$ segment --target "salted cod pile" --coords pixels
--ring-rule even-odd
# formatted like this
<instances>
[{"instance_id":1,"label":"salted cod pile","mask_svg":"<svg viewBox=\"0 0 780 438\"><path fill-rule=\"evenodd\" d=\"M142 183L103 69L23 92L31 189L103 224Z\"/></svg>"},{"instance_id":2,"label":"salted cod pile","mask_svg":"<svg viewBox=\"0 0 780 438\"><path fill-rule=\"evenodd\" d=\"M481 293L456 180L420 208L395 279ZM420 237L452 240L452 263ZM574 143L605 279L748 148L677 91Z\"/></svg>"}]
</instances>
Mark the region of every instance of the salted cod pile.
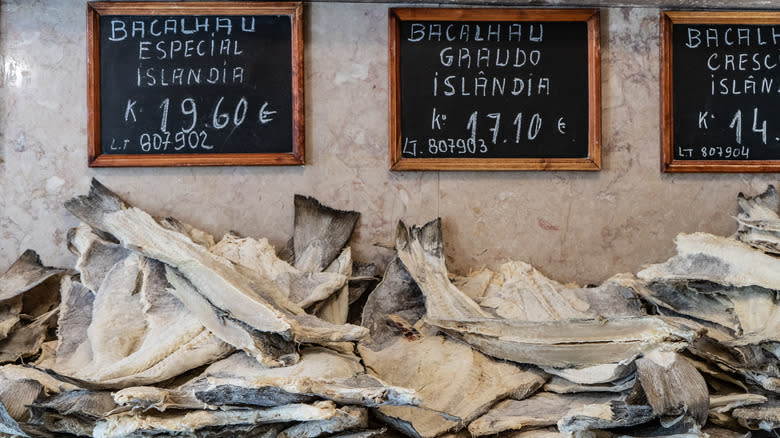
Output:
<instances>
[{"instance_id":1,"label":"salted cod pile","mask_svg":"<svg viewBox=\"0 0 780 438\"><path fill-rule=\"evenodd\" d=\"M622 273L593 288L557 283L522 261L507 262L498 271L480 270L462 278L446 270L440 219L420 227L398 224L394 256L377 285L376 267L353 262L348 244L360 214L327 208L312 198L295 196L294 234L289 245L278 252L267 241L230 233L219 240L174 218L153 218L93 180L90 194L67 201L66 208L83 222L69 233L68 246L79 257L74 270L45 267L33 251L26 251L0 278L0 400L0 436L193 437L467 437L471 436L526 437L714 437L780 436L780 201L774 187L754 198L739 195L738 233L728 238L701 233L677 236L678 256L633 275Z\"/></svg>"}]
</instances>

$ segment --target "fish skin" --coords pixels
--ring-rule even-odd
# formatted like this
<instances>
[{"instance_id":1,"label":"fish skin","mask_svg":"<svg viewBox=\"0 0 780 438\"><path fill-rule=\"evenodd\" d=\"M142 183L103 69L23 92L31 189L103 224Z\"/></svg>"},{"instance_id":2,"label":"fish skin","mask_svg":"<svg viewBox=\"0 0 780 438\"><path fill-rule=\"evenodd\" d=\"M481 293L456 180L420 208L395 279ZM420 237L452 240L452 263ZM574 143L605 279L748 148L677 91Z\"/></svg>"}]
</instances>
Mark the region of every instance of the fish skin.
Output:
<instances>
[{"instance_id":1,"label":"fish skin","mask_svg":"<svg viewBox=\"0 0 780 438\"><path fill-rule=\"evenodd\" d=\"M94 438L118 438L150 431L172 434L192 433L207 427L277 423L296 421L306 421L327 420L334 417L337 411L335 404L329 401L320 401L311 405L297 404L276 407L255 409L237 409L212 411L208 410L188 411L176 415L162 414L126 414L114 415L98 422L93 432Z\"/></svg>"},{"instance_id":2,"label":"fish skin","mask_svg":"<svg viewBox=\"0 0 780 438\"><path fill-rule=\"evenodd\" d=\"M8 413L2 403L0 403L0 433L7 434L11 436L25 437L29 437L19 426L19 425Z\"/></svg>"},{"instance_id":3,"label":"fish skin","mask_svg":"<svg viewBox=\"0 0 780 438\"><path fill-rule=\"evenodd\" d=\"M442 239L441 222L440 218L427 223L422 227L413 226L409 228L401 221L397 224L395 241L397 255L409 273L423 292L426 302L426 318L434 320L447 319L490 318L491 316L469 297L454 286L449 280L445 263Z\"/></svg>"},{"instance_id":4,"label":"fish skin","mask_svg":"<svg viewBox=\"0 0 780 438\"><path fill-rule=\"evenodd\" d=\"M65 272L65 269L49 267L42 265L40 258L35 251L28 249L11 265L5 273L0 276L0 302L13 298L26 292L39 285L51 277Z\"/></svg>"},{"instance_id":5,"label":"fish skin","mask_svg":"<svg viewBox=\"0 0 780 438\"><path fill-rule=\"evenodd\" d=\"M294 265L303 271L316 272L321 272L333 262L344 248L352 235L361 213L353 211L344 211L325 206L312 197L308 197L296 194L294 198L294 232L292 243L294 254Z\"/></svg>"},{"instance_id":6,"label":"fish skin","mask_svg":"<svg viewBox=\"0 0 780 438\"><path fill-rule=\"evenodd\" d=\"M676 353L655 351L648 354L636 361L637 377L643 391L655 415L661 418L662 425L669 427L675 424L685 417L690 417L700 426L706 424L709 408L709 395L706 382L695 366L684 357Z\"/></svg>"}]
</instances>

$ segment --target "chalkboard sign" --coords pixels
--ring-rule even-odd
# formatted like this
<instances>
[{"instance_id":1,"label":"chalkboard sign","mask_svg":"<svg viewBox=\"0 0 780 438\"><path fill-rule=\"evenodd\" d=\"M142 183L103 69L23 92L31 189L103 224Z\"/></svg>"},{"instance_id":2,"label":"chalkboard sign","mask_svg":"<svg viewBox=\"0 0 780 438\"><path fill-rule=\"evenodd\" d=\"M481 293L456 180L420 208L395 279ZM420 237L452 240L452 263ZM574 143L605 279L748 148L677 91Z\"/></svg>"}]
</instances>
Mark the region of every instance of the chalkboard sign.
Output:
<instances>
[{"instance_id":1,"label":"chalkboard sign","mask_svg":"<svg viewBox=\"0 0 780 438\"><path fill-rule=\"evenodd\" d=\"M662 96L662 170L670 172L780 172L780 46L780 12L661 12L662 46L661 82Z\"/></svg>"},{"instance_id":2,"label":"chalkboard sign","mask_svg":"<svg viewBox=\"0 0 780 438\"><path fill-rule=\"evenodd\" d=\"M90 167L125 166L269 165L298 165L304 163L303 92L301 3L185 2L90 2L88 6L88 157Z\"/></svg>"},{"instance_id":3,"label":"chalkboard sign","mask_svg":"<svg viewBox=\"0 0 780 438\"><path fill-rule=\"evenodd\" d=\"M390 143L391 170L598 170L600 166L600 66L599 15L597 10L397 8L389 10Z\"/></svg>"}]
</instances>

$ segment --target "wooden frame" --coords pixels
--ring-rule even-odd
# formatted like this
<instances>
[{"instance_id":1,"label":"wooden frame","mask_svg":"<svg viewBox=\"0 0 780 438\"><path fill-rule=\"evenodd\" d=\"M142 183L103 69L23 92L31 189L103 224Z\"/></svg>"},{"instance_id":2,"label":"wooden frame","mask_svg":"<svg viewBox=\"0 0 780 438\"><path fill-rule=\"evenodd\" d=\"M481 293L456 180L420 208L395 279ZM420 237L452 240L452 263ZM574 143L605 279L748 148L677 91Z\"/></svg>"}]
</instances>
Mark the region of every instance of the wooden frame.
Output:
<instances>
[{"instance_id":1,"label":"wooden frame","mask_svg":"<svg viewBox=\"0 0 780 438\"><path fill-rule=\"evenodd\" d=\"M660 68L661 102L660 126L661 142L661 168L662 172L713 173L744 172L780 172L780 160L674 160L674 126L673 39L673 25L678 24L732 24L763 25L780 24L780 12L720 11L662 11L660 15L661 59Z\"/></svg>"},{"instance_id":2,"label":"wooden frame","mask_svg":"<svg viewBox=\"0 0 780 438\"><path fill-rule=\"evenodd\" d=\"M601 89L600 46L600 18L598 9L506 9L500 8L482 9L440 8L391 8L389 12L389 130L390 170L579 170L598 171L601 167ZM409 20L448 21L530 21L539 22L562 21L584 21L587 25L588 73L588 155L584 158L402 158L400 61L400 22Z\"/></svg>"},{"instance_id":3,"label":"wooden frame","mask_svg":"<svg viewBox=\"0 0 780 438\"><path fill-rule=\"evenodd\" d=\"M304 124L304 90L303 51L302 2L266 2L260 3L207 1L203 2L153 2L91 2L87 4L87 94L88 116L88 167L206 166L301 165L305 163ZM152 154L148 155L130 154L121 155L103 154L101 150L100 29L100 17L106 15L288 15L291 20L292 94L292 153L246 153Z\"/></svg>"}]
</instances>

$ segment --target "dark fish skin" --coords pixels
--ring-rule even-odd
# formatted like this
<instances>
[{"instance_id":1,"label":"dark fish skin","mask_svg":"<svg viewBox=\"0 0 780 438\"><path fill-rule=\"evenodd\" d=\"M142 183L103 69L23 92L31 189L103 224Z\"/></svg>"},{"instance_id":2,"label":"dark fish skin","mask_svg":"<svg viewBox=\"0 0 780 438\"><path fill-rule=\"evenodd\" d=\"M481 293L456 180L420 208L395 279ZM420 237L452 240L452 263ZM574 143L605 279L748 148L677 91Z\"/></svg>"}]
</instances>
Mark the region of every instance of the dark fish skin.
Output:
<instances>
[{"instance_id":1,"label":"dark fish skin","mask_svg":"<svg viewBox=\"0 0 780 438\"><path fill-rule=\"evenodd\" d=\"M307 270L314 272L321 272L336 259L351 237L360 216L359 212L338 210L323 205L314 198L301 195L295 195L294 200L295 211L293 245L295 266L302 269L304 263L308 266Z\"/></svg>"},{"instance_id":2,"label":"dark fish skin","mask_svg":"<svg viewBox=\"0 0 780 438\"><path fill-rule=\"evenodd\" d=\"M365 345L375 351L380 350L396 341L402 332L396 323L388 315L396 315L412 325L421 319L425 313L425 301L421 291L401 262L396 258L388 266L383 279L374 291L370 293L363 309L362 325L370 330L370 342Z\"/></svg>"},{"instance_id":3,"label":"dark fish skin","mask_svg":"<svg viewBox=\"0 0 780 438\"><path fill-rule=\"evenodd\" d=\"M222 385L215 390L197 391L195 394L196 398L210 405L221 406L250 406L269 407L278 406L295 403L310 403L318 399L315 397L302 394L294 394L272 386L268 386L260 388L248 388L231 385Z\"/></svg>"},{"instance_id":4,"label":"dark fish skin","mask_svg":"<svg viewBox=\"0 0 780 438\"><path fill-rule=\"evenodd\" d=\"M32 289L45 281L55 275L65 272L65 269L44 266L41 262L39 255L33 250L28 249L13 263L5 273L0 276L0 302L12 298Z\"/></svg>"},{"instance_id":5,"label":"dark fish skin","mask_svg":"<svg viewBox=\"0 0 780 438\"><path fill-rule=\"evenodd\" d=\"M709 395L706 381L691 362L684 357L675 353L664 353L663 364L651 357L644 357L636 360L637 376L648 402L656 416L660 417L663 424L668 427L686 417L690 417L699 425L706 424L709 408Z\"/></svg>"}]
</instances>

